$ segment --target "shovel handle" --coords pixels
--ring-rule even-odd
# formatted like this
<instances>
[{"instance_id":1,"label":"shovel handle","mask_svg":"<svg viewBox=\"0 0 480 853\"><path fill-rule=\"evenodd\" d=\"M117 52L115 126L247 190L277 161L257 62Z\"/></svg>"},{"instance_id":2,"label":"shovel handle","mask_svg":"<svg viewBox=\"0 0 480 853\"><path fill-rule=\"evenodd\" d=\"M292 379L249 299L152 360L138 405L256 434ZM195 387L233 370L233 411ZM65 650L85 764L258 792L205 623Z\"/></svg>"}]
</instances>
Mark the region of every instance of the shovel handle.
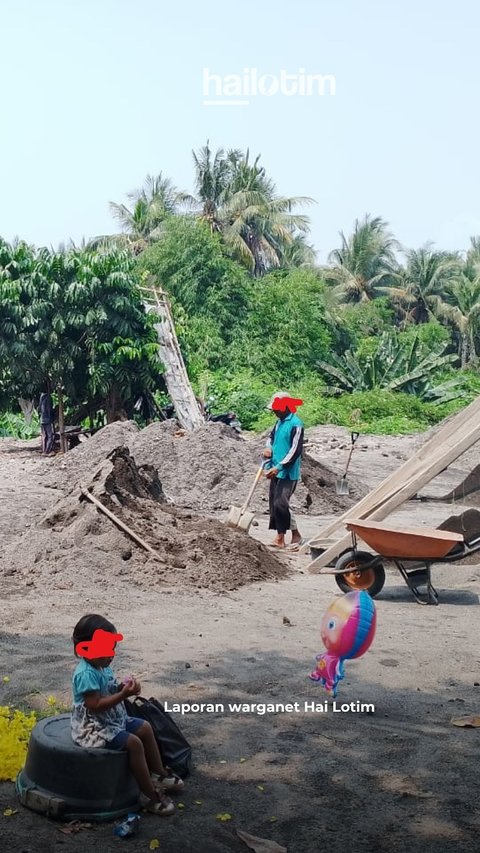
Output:
<instances>
[{"instance_id":1,"label":"shovel handle","mask_svg":"<svg viewBox=\"0 0 480 853\"><path fill-rule=\"evenodd\" d=\"M254 481L252 485L245 501L241 509L240 515L243 515L247 509L249 505L257 485L260 479L263 472L263 463L257 471Z\"/></svg>"},{"instance_id":2,"label":"shovel handle","mask_svg":"<svg viewBox=\"0 0 480 853\"><path fill-rule=\"evenodd\" d=\"M351 446L346 466L345 471L342 478L343 480L346 478L351 459L355 444L360 434L359 432L351 432Z\"/></svg>"}]
</instances>

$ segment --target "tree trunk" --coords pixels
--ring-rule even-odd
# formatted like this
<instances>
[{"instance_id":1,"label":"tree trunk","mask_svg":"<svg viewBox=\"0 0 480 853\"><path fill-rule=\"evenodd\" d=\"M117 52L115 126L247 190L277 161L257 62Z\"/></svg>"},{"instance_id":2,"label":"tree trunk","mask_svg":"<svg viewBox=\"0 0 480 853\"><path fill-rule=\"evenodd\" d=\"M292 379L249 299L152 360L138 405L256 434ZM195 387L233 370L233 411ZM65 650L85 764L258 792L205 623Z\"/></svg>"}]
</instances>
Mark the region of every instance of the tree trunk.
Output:
<instances>
[{"instance_id":1,"label":"tree trunk","mask_svg":"<svg viewBox=\"0 0 480 853\"><path fill-rule=\"evenodd\" d=\"M105 401L105 406L106 420L107 424L127 419L127 415L123 406L121 395L116 387L111 388Z\"/></svg>"},{"instance_id":2,"label":"tree trunk","mask_svg":"<svg viewBox=\"0 0 480 853\"><path fill-rule=\"evenodd\" d=\"M165 293L158 289L150 287L144 289L155 298L156 305L144 304L147 312L154 310L160 315L161 319L160 323L155 324L159 345L159 354L164 366L164 377L169 396L175 409L176 416L181 426L188 431L193 431L204 423L197 401L190 383L178 342L168 300Z\"/></svg>"},{"instance_id":3,"label":"tree trunk","mask_svg":"<svg viewBox=\"0 0 480 853\"><path fill-rule=\"evenodd\" d=\"M65 435L64 407L63 398L63 389L60 387L57 388L58 404L58 423L60 439L60 450L62 454L66 452L67 446Z\"/></svg>"},{"instance_id":4,"label":"tree trunk","mask_svg":"<svg viewBox=\"0 0 480 853\"><path fill-rule=\"evenodd\" d=\"M34 405L34 401L30 399L18 398L18 402L24 417L26 426L30 425L32 418L35 406Z\"/></svg>"}]
</instances>

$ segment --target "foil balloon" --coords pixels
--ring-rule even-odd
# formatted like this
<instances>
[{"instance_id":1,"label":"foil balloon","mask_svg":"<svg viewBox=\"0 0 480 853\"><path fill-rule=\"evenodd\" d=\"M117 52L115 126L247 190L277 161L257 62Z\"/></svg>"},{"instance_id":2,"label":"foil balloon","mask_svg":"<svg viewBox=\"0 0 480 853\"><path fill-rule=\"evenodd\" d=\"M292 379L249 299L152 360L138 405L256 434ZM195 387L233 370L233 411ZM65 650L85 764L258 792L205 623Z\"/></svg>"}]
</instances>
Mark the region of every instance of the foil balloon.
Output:
<instances>
[{"instance_id":1,"label":"foil balloon","mask_svg":"<svg viewBox=\"0 0 480 853\"><path fill-rule=\"evenodd\" d=\"M376 622L376 612L373 600L367 592L363 591L353 591L334 601L323 616L320 633L322 641L327 651L316 657L317 665L314 671L309 676L311 680L321 683L332 696L336 696L338 682L344 678L344 661L362 656L368 650L375 636Z\"/></svg>"}]
</instances>

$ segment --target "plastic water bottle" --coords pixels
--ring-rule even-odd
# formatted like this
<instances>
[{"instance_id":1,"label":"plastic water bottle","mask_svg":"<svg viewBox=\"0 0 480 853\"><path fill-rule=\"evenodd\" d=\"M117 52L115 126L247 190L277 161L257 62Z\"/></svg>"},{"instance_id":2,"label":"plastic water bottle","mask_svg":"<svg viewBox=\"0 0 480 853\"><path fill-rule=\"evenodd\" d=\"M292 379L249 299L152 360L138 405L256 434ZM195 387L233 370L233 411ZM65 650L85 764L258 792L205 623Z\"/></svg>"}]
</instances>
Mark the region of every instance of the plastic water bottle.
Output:
<instances>
[{"instance_id":1,"label":"plastic water bottle","mask_svg":"<svg viewBox=\"0 0 480 853\"><path fill-rule=\"evenodd\" d=\"M131 813L133 814L128 814L126 820L122 823L114 828L113 832L116 836L121 837L130 837L137 834L139 830L140 822L140 816L137 814Z\"/></svg>"}]
</instances>

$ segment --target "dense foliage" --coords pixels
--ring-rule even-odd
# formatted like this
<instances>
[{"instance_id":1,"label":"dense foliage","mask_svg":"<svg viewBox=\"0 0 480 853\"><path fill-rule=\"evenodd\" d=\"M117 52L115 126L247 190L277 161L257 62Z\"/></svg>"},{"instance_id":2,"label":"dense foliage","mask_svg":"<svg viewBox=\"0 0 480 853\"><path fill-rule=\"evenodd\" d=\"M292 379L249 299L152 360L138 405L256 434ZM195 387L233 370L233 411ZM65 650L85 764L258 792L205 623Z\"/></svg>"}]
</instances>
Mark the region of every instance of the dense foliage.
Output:
<instances>
[{"instance_id":1,"label":"dense foliage","mask_svg":"<svg viewBox=\"0 0 480 853\"><path fill-rule=\"evenodd\" d=\"M103 408L108 420L115 420L127 402L143 389L155 390L161 378L161 365L158 360L156 335L152 327L153 318L145 313L134 269L134 260L128 252L112 248L96 251L88 249L53 252L46 249L36 250L22 243L10 246L3 241L0 245L0 387L4 409L13 405L16 398L37 398L42 389L58 390L66 395L72 412L77 406L87 413Z\"/></svg>"},{"instance_id":2,"label":"dense foliage","mask_svg":"<svg viewBox=\"0 0 480 853\"><path fill-rule=\"evenodd\" d=\"M2 432L17 431L22 400L35 399L46 384L63 394L71 421L101 413L108 421L133 412L134 401L142 394L165 395L152 316L144 309L141 285L152 282L160 284L170 296L179 340L196 392L212 399L214 408L235 410L247 429L266 426L265 405L272 392L281 387L306 400L302 412L307 424L331 422L388 432L422 429L468 402L480 389L477 368L480 339L480 238L473 238L467 254L439 251L429 244L417 249L402 249L382 218L367 216L356 222L350 235L341 234L339 248L332 251L327 266L318 266L308 241L308 218L294 210L312 200L280 195L258 159L236 150L212 152L208 144L194 155L194 194L181 191L163 174L148 176L143 187L129 194L129 205L110 203L123 233L95 238L86 247L55 251L0 240L0 407Z\"/></svg>"}]
</instances>

